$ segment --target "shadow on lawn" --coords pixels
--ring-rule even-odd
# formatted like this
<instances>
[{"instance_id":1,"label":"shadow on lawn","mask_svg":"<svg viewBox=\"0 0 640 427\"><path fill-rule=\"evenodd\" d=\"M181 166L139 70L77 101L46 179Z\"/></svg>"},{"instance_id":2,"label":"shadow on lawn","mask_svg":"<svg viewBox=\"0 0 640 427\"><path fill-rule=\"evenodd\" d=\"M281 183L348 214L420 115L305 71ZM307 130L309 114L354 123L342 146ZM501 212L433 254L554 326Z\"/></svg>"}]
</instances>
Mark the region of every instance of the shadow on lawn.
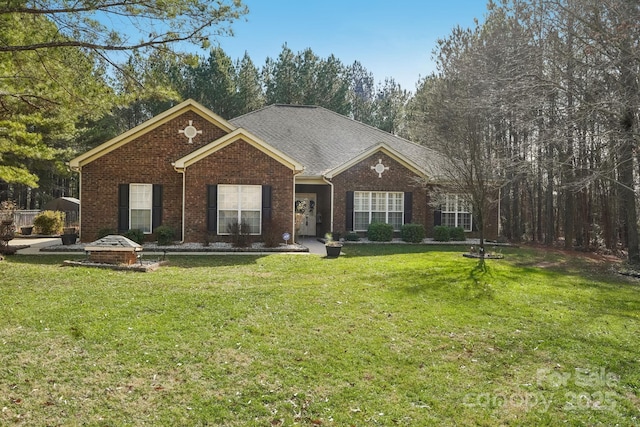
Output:
<instances>
[{"instance_id":1,"label":"shadow on lawn","mask_svg":"<svg viewBox=\"0 0 640 427\"><path fill-rule=\"evenodd\" d=\"M493 299L495 295L495 290L487 280L493 276L490 267L486 262L484 258L479 258L475 267L471 269L469 276L470 282L469 280L465 286L465 291L474 298L482 298Z\"/></svg>"},{"instance_id":2,"label":"shadow on lawn","mask_svg":"<svg viewBox=\"0 0 640 427\"><path fill-rule=\"evenodd\" d=\"M470 270L460 269L452 273L447 267L439 268L418 269L409 274L406 271L395 274L402 278L411 277L411 285L401 287L406 293L413 294L428 293L430 292L439 293L448 288L448 293L455 299L493 299L495 295L495 291L494 286L490 283L493 278L492 266L483 259L479 259Z\"/></svg>"}]
</instances>

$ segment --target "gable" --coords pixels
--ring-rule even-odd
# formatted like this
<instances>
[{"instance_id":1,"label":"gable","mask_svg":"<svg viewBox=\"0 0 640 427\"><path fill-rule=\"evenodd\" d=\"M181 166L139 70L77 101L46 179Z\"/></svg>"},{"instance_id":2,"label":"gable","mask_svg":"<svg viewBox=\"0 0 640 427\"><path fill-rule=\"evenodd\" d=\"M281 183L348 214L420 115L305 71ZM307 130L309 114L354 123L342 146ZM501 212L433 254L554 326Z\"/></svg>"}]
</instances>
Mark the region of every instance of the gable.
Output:
<instances>
[{"instance_id":1,"label":"gable","mask_svg":"<svg viewBox=\"0 0 640 427\"><path fill-rule=\"evenodd\" d=\"M175 121L176 125L153 138L161 143L183 143L187 144L192 143L201 135L198 131L202 132L203 127L214 128L224 133L229 133L236 129L233 125L200 104L192 100L187 100L116 137L90 150L71 160L69 164L72 170L76 170L134 141L139 140ZM202 120L202 124L193 123L193 118L198 118ZM193 145L183 150L193 150ZM185 116L185 120L178 120L181 116ZM209 141L214 138L209 137Z\"/></svg>"},{"instance_id":2,"label":"gable","mask_svg":"<svg viewBox=\"0 0 640 427\"><path fill-rule=\"evenodd\" d=\"M237 129L232 132L198 149L179 159L173 164L175 169L182 170L220 150L236 142L241 141L246 143L269 156L290 169L297 172L304 170L304 167L299 162L261 140L243 129Z\"/></svg>"},{"instance_id":3,"label":"gable","mask_svg":"<svg viewBox=\"0 0 640 427\"><path fill-rule=\"evenodd\" d=\"M358 155L350 159L333 169L327 171L323 174L327 179L331 179L355 166L362 161L373 156L377 153L383 153L391 158L413 173L422 177L426 177L425 171L419 166L402 154L383 143L380 143L364 151ZM380 169L380 173L384 173L384 169ZM377 166L372 165L372 169ZM378 167L383 168L384 166Z\"/></svg>"}]
</instances>

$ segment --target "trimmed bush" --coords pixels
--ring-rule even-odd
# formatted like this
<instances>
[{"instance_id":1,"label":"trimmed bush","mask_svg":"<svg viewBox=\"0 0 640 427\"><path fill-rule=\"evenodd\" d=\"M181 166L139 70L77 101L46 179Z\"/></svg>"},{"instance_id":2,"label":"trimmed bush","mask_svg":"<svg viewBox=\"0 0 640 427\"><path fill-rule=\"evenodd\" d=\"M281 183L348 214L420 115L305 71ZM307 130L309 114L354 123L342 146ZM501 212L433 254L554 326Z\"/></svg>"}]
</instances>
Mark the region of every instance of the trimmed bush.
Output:
<instances>
[{"instance_id":1,"label":"trimmed bush","mask_svg":"<svg viewBox=\"0 0 640 427\"><path fill-rule=\"evenodd\" d=\"M380 241L385 242L392 241L393 235L393 226L386 223L371 223L368 228L367 236L370 241Z\"/></svg>"},{"instance_id":2,"label":"trimmed bush","mask_svg":"<svg viewBox=\"0 0 640 427\"><path fill-rule=\"evenodd\" d=\"M144 233L142 230L138 229L131 229L122 235L125 237L141 245L144 241Z\"/></svg>"},{"instance_id":3,"label":"trimmed bush","mask_svg":"<svg viewBox=\"0 0 640 427\"><path fill-rule=\"evenodd\" d=\"M250 227L246 222L238 223L238 221L234 221L227 226L229 235L230 233L232 243L234 247L247 247L251 245Z\"/></svg>"},{"instance_id":4,"label":"trimmed bush","mask_svg":"<svg viewBox=\"0 0 640 427\"><path fill-rule=\"evenodd\" d=\"M106 227L98 230L96 239L100 239L109 235L113 235L117 234L117 231L116 230L111 228Z\"/></svg>"},{"instance_id":5,"label":"trimmed bush","mask_svg":"<svg viewBox=\"0 0 640 427\"><path fill-rule=\"evenodd\" d=\"M404 224L401 229L401 236L403 241L413 243L421 243L425 236L425 227L421 224L417 224L411 223L409 224Z\"/></svg>"},{"instance_id":6,"label":"trimmed bush","mask_svg":"<svg viewBox=\"0 0 640 427\"><path fill-rule=\"evenodd\" d=\"M63 212L46 210L40 213L34 218L34 225L37 234L49 235L60 234L63 232L65 216Z\"/></svg>"},{"instance_id":7,"label":"trimmed bush","mask_svg":"<svg viewBox=\"0 0 640 427\"><path fill-rule=\"evenodd\" d=\"M450 230L450 240L453 241L464 241L466 240L466 236L463 228L461 227L451 227Z\"/></svg>"},{"instance_id":8,"label":"trimmed bush","mask_svg":"<svg viewBox=\"0 0 640 427\"><path fill-rule=\"evenodd\" d=\"M344 238L345 241L358 241L360 240L360 236L356 233L354 232L350 232L346 234Z\"/></svg>"},{"instance_id":9,"label":"trimmed bush","mask_svg":"<svg viewBox=\"0 0 640 427\"><path fill-rule=\"evenodd\" d=\"M162 225L157 227L154 231L156 235L158 245L165 246L172 244L175 236L175 230L171 227L167 225Z\"/></svg>"},{"instance_id":10,"label":"trimmed bush","mask_svg":"<svg viewBox=\"0 0 640 427\"><path fill-rule=\"evenodd\" d=\"M435 226L434 229L434 241L448 242L450 239L450 228L445 226Z\"/></svg>"}]
</instances>

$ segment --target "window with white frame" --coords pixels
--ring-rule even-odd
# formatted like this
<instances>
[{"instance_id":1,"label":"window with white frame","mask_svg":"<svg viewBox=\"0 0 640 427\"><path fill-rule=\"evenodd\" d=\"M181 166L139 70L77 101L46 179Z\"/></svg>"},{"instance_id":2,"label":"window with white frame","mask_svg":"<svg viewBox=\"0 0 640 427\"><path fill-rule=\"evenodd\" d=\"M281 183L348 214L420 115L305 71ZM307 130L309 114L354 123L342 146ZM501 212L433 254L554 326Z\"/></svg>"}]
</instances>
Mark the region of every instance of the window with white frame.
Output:
<instances>
[{"instance_id":1,"label":"window with white frame","mask_svg":"<svg viewBox=\"0 0 640 427\"><path fill-rule=\"evenodd\" d=\"M152 229L153 184L129 184L129 228L142 230L145 233L151 233Z\"/></svg>"},{"instance_id":2,"label":"window with white frame","mask_svg":"<svg viewBox=\"0 0 640 427\"><path fill-rule=\"evenodd\" d=\"M356 191L354 194L354 231L366 231L370 223L381 222L391 224L396 231L400 230L403 224L404 214L404 192L368 192Z\"/></svg>"},{"instance_id":3,"label":"window with white frame","mask_svg":"<svg viewBox=\"0 0 640 427\"><path fill-rule=\"evenodd\" d=\"M466 231L472 231L472 212L471 205L465 197L457 194L447 194L445 197L445 202L442 207L441 218L441 222L443 226L456 227L461 227Z\"/></svg>"},{"instance_id":4,"label":"window with white frame","mask_svg":"<svg viewBox=\"0 0 640 427\"><path fill-rule=\"evenodd\" d=\"M242 224L243 222L248 225L250 234L261 235L262 188L260 185L218 185L218 217L218 234L229 234L229 227L234 223Z\"/></svg>"}]
</instances>

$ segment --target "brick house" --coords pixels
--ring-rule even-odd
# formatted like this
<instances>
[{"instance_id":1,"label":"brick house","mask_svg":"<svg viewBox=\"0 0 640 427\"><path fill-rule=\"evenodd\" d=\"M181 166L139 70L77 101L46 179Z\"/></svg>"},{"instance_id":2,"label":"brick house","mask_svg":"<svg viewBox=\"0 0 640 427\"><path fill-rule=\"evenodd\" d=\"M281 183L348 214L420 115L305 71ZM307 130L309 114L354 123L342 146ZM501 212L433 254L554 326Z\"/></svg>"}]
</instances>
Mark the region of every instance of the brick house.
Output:
<instances>
[{"instance_id":1,"label":"brick house","mask_svg":"<svg viewBox=\"0 0 640 427\"><path fill-rule=\"evenodd\" d=\"M252 235L262 236L269 232L314 236L322 236L328 232L365 232L370 222L381 221L392 224L397 231L405 223L422 223L430 235L435 224L463 226L468 232L473 233L473 218L469 208L455 195L448 195L442 210L434 210L429 199L429 190L417 179L437 177L442 158L437 152L320 107L281 105L272 105L228 121L192 100L188 100L70 161L70 168L80 173L81 239L86 242L94 240L101 229L111 229L122 232L136 227L151 235L160 224L173 227L183 242L202 242L206 239L226 239L233 223L246 223ZM489 238L497 236L497 216L495 212L484 234Z\"/></svg>"}]
</instances>

